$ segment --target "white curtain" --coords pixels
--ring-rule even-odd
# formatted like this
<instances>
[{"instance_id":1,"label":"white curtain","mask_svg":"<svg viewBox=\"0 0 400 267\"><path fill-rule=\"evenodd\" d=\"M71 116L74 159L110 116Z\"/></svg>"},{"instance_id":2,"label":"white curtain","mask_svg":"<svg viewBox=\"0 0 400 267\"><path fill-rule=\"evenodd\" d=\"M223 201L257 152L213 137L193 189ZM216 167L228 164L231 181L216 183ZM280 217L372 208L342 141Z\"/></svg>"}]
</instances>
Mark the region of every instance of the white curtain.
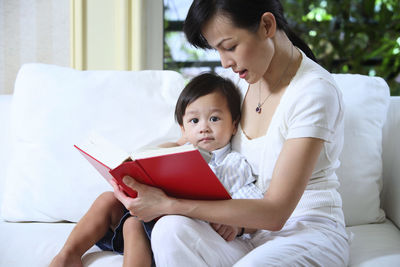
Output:
<instances>
[{"instance_id":1,"label":"white curtain","mask_svg":"<svg viewBox=\"0 0 400 267\"><path fill-rule=\"evenodd\" d=\"M70 66L69 19L69 0L0 0L0 94L9 94L13 92L14 83L18 70L22 64L32 62L38 62L66 66Z\"/></svg>"}]
</instances>

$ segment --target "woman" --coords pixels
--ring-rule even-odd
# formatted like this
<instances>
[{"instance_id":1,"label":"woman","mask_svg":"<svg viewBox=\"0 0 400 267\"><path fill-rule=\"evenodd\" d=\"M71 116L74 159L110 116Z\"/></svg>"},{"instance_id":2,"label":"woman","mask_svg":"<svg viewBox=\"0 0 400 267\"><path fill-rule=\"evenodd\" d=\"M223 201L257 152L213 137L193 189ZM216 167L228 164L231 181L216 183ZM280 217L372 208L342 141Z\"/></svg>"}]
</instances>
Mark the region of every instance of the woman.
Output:
<instances>
[{"instance_id":1,"label":"woman","mask_svg":"<svg viewBox=\"0 0 400 267\"><path fill-rule=\"evenodd\" d=\"M339 164L338 158L343 144L343 106L340 92L330 74L313 61L314 57L310 49L289 30L280 2L276 0L194 0L186 19L184 31L190 43L198 47L216 49L219 53L223 67L232 69L243 92L242 117L238 132L233 140L233 148L246 156L258 177L256 186L264 192L264 199L251 199L219 201L191 201L168 197L160 190L140 184L128 177L123 180L140 194L137 199L129 199L118 188L114 188L116 196L133 214L146 221L163 215L155 225L151 242L157 266L251 266L346 266L349 258L348 238L346 234L340 196L336 189L339 185L335 171ZM219 235L227 229L234 229L241 234L243 228L246 235L229 242L224 241ZM213 229L208 222L213 222Z\"/></svg>"}]
</instances>

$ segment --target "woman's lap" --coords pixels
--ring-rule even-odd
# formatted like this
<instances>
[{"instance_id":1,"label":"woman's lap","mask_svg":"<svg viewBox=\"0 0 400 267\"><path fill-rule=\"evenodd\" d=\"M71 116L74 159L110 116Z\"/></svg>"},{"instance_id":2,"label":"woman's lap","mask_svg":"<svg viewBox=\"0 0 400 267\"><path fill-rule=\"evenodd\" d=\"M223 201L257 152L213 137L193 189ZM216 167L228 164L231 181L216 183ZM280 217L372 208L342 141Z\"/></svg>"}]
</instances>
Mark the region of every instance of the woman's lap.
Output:
<instances>
[{"instance_id":1,"label":"woman's lap","mask_svg":"<svg viewBox=\"0 0 400 267\"><path fill-rule=\"evenodd\" d=\"M298 222L287 225L281 231L275 232L264 231L255 235L251 239L237 238L233 241L227 242L223 239L204 221L191 219L183 216L165 216L158 221L153 230L151 242L157 266L246 266L272 266L276 265L283 266L345 266L348 260L348 243L346 239L320 223L308 222Z\"/></svg>"},{"instance_id":2,"label":"woman's lap","mask_svg":"<svg viewBox=\"0 0 400 267\"><path fill-rule=\"evenodd\" d=\"M231 266L243 256L253 249L252 244L238 237L233 241L227 242L214 231L208 223L200 220L191 219L187 217L171 215L165 216L158 220L153 229L151 241L154 256L157 266L189 266L193 267L202 266Z\"/></svg>"},{"instance_id":3,"label":"woman's lap","mask_svg":"<svg viewBox=\"0 0 400 267\"><path fill-rule=\"evenodd\" d=\"M349 245L346 238L335 231L320 223L305 221L299 221L285 226L281 231L273 232L265 231L252 238L251 242L254 244L255 248L233 266L239 267L244 266L332 266L347 266L349 258Z\"/></svg>"}]
</instances>

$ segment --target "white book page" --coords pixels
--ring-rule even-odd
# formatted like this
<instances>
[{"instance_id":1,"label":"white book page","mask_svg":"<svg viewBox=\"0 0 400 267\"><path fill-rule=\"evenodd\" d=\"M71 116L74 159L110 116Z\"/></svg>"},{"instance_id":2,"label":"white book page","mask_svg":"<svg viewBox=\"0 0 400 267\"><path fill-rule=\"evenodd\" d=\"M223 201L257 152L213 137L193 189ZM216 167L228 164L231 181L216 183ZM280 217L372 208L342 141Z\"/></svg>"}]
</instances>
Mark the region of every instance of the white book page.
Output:
<instances>
[{"instance_id":1,"label":"white book page","mask_svg":"<svg viewBox=\"0 0 400 267\"><path fill-rule=\"evenodd\" d=\"M208 163L212 157L212 153L200 148L193 146L195 145L189 144L185 144L185 145L173 147L161 148L159 147L147 148L144 150L138 151L131 153L130 157L134 160L137 159L141 159L159 156L185 152L198 150L206 161Z\"/></svg>"},{"instance_id":2,"label":"white book page","mask_svg":"<svg viewBox=\"0 0 400 267\"><path fill-rule=\"evenodd\" d=\"M118 166L124 161L129 158L129 154L125 151L110 142L106 139L100 135L95 133L91 133L86 141L81 144L77 146L84 151L94 158L112 169Z\"/></svg>"},{"instance_id":3,"label":"white book page","mask_svg":"<svg viewBox=\"0 0 400 267\"><path fill-rule=\"evenodd\" d=\"M191 144L187 144L181 146L162 148L158 147L150 148L146 148L146 150L137 151L132 153L131 156L132 159L140 159L159 156L164 155L172 154L181 152L192 151L198 149Z\"/></svg>"}]
</instances>

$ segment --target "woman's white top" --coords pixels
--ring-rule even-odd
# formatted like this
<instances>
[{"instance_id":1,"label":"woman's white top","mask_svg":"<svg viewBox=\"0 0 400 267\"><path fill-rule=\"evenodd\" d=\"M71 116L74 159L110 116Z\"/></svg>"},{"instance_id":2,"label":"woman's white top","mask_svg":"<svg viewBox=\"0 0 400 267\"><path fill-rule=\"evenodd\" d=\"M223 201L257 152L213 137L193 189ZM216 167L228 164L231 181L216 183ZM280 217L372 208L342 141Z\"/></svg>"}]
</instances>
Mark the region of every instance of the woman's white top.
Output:
<instances>
[{"instance_id":1,"label":"woman's white top","mask_svg":"<svg viewBox=\"0 0 400 267\"><path fill-rule=\"evenodd\" d=\"M262 192L266 192L270 183L275 164L286 140L294 138L310 137L325 140L324 145L304 193L300 200L291 217L306 216L318 216L328 218L344 224L344 220L341 197L337 190L339 183L335 170L340 166L339 156L342 149L344 136L343 121L343 105L342 96L331 74L302 53L302 62L296 74L284 93L270 123L266 135L255 139L249 139L240 127L232 142L232 148L244 155L252 166L254 172L259 176L256 185ZM230 72L221 75L230 77L241 90L242 96L246 95L249 85L245 80L239 78L237 74Z\"/></svg>"}]
</instances>

